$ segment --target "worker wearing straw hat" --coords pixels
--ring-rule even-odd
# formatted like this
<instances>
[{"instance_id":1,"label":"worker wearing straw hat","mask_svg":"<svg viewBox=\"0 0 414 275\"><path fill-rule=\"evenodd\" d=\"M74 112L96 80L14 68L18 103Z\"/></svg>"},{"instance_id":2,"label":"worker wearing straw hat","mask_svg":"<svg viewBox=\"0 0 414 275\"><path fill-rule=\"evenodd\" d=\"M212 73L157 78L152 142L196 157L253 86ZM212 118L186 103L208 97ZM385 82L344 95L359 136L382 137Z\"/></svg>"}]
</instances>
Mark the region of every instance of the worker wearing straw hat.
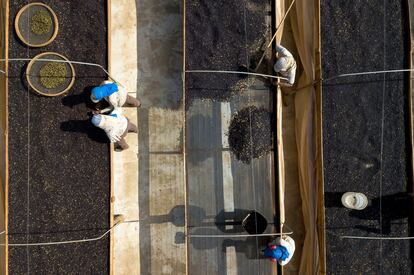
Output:
<instances>
[{"instance_id":1,"label":"worker wearing straw hat","mask_svg":"<svg viewBox=\"0 0 414 275\"><path fill-rule=\"evenodd\" d=\"M121 115L120 111L117 107L115 110L108 115L101 114L97 114L93 115L91 122L95 126L100 128L104 130L108 137L111 143L115 143L115 151L121 151L129 148L129 147L124 138L128 134L126 133L132 132L137 133L138 131L137 126L130 122L125 116Z\"/></svg>"},{"instance_id":2,"label":"worker wearing straw hat","mask_svg":"<svg viewBox=\"0 0 414 275\"><path fill-rule=\"evenodd\" d=\"M111 81L104 81L98 86L93 88L91 94L91 98L92 102L97 103L103 99L105 99L110 105L110 107L105 109L97 111L93 113L104 113L111 112L114 108L123 107L141 107L141 102L137 99L128 95L126 90L124 88L120 87L115 83Z\"/></svg>"},{"instance_id":3,"label":"worker wearing straw hat","mask_svg":"<svg viewBox=\"0 0 414 275\"><path fill-rule=\"evenodd\" d=\"M273 262L278 262L281 266L285 265L290 261L293 256L295 249L295 243L293 239L291 237L287 236L282 236L284 237L279 237L275 240L275 244L270 244L263 250L264 256Z\"/></svg>"},{"instance_id":4,"label":"worker wearing straw hat","mask_svg":"<svg viewBox=\"0 0 414 275\"><path fill-rule=\"evenodd\" d=\"M274 66L274 71L280 74L280 76L288 79L287 81L282 79L279 83L275 82L273 83L279 85L283 87L291 87L294 83L295 82L296 70L297 67L296 62L293 56L287 49L280 45L276 45L276 56L277 60Z\"/></svg>"}]
</instances>

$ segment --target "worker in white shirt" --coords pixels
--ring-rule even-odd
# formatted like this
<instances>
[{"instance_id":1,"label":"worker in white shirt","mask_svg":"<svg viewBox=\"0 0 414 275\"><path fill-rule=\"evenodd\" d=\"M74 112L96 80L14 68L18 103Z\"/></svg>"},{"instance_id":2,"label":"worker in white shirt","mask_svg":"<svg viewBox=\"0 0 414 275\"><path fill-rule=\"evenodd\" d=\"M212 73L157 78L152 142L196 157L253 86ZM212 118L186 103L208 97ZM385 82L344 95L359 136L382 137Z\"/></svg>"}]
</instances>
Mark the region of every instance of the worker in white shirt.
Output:
<instances>
[{"instance_id":1,"label":"worker in white shirt","mask_svg":"<svg viewBox=\"0 0 414 275\"><path fill-rule=\"evenodd\" d=\"M280 82L274 81L275 86L277 84L283 87L290 87L295 83L295 79L297 66L296 62L293 56L287 49L280 45L276 45L276 56L277 60L274 66L274 71L278 73L282 77L286 78L288 80L280 80Z\"/></svg>"},{"instance_id":2,"label":"worker in white shirt","mask_svg":"<svg viewBox=\"0 0 414 275\"><path fill-rule=\"evenodd\" d=\"M137 133L138 131L137 126L130 122L125 116L121 115L120 110L117 108L108 115L101 114L97 114L93 115L92 120L92 124L104 130L108 137L111 143L115 143L115 151L121 151L129 148L129 147L124 138L128 134L126 133L132 132Z\"/></svg>"},{"instance_id":3,"label":"worker in white shirt","mask_svg":"<svg viewBox=\"0 0 414 275\"><path fill-rule=\"evenodd\" d=\"M264 256L273 262L277 262L282 266L286 265L292 258L295 250L295 243L293 239L291 237L287 236L281 236L283 237L279 237L275 240L274 244L270 244L263 250Z\"/></svg>"},{"instance_id":4,"label":"worker in white shirt","mask_svg":"<svg viewBox=\"0 0 414 275\"><path fill-rule=\"evenodd\" d=\"M102 110L98 110L94 112L95 114L100 113L107 113L111 112L114 108L123 107L141 107L141 102L137 99L127 94L127 91L123 88L119 86L115 83L111 81L104 81L98 86L93 88L91 92L91 98L92 102L97 103L103 99L107 101L110 106Z\"/></svg>"}]
</instances>

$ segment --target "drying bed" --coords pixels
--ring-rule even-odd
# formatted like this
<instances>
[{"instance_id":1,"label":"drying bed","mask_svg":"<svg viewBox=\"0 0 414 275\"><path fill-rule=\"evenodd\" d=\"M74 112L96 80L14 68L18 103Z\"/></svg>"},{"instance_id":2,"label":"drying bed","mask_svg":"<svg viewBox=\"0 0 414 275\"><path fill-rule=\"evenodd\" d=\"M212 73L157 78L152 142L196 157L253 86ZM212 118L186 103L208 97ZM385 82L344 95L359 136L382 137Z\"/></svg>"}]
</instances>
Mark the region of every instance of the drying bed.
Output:
<instances>
[{"instance_id":1,"label":"drying bed","mask_svg":"<svg viewBox=\"0 0 414 275\"><path fill-rule=\"evenodd\" d=\"M212 235L247 234L240 222L253 209L264 216L269 223L273 223L276 217L275 206L275 152L272 146L275 122L268 118L268 114L275 117L273 93L267 80L253 77L244 77L239 75L187 73L185 95L186 122L185 138L188 215L188 234L193 235ZM272 1L264 0L231 1L186 0L185 50L186 70L239 70L241 65L255 66L262 53L260 46L269 41L271 23ZM230 236L223 238L188 238L188 274L220 274L227 271L232 271L238 274L273 274L277 267L261 256L259 249L271 238L265 237L243 237L235 238ZM233 126L234 134L242 140L241 135L255 134L251 127L259 126L268 129L269 133L265 133L266 140L260 142L269 147L257 154L257 158L244 158L230 150L241 146L236 139L229 140L229 130L233 118L244 121L245 130ZM266 59L259 71L272 74ZM260 117L247 124L249 109L254 117L258 111ZM273 224L268 224L265 234L276 230ZM255 136L252 143L246 135L247 144L255 146ZM239 144L232 147L229 142Z\"/></svg>"},{"instance_id":2,"label":"drying bed","mask_svg":"<svg viewBox=\"0 0 414 275\"><path fill-rule=\"evenodd\" d=\"M356 76L327 80L323 87L323 134L326 228L326 261L328 274L375 274L412 274L412 248L409 240L383 240L345 239L341 236L386 237L401 237L413 235L411 226L412 216L412 184L408 94L408 77L405 73ZM321 5L321 32L323 77L327 79L342 73L408 68L409 52L409 30L407 26L406 1L399 0L385 1L333 1L322 0ZM341 195L348 191L361 192L367 195L370 203L366 209L359 211L347 209L341 205Z\"/></svg>"},{"instance_id":3,"label":"drying bed","mask_svg":"<svg viewBox=\"0 0 414 275\"><path fill-rule=\"evenodd\" d=\"M98 131L89 123L87 114L90 110L83 101L87 98L81 95L88 86L97 85L107 77L99 68L75 65L76 80L74 85L67 96L49 97L40 96L26 86L24 73L27 62L9 62L9 149L8 240L10 244L58 241L98 237L110 227L110 161L109 146L104 133ZM31 58L42 52L52 51L66 56L69 60L91 62L107 67L107 0L68 0L64 1L42 1L54 9L59 20L59 32L55 40L44 48L29 48L20 42L12 27L9 31L9 58ZM51 246L9 247L9 274L109 274L109 236L99 241L86 243ZM28 1L10 0L9 26L13 26L16 14Z\"/></svg>"}]
</instances>

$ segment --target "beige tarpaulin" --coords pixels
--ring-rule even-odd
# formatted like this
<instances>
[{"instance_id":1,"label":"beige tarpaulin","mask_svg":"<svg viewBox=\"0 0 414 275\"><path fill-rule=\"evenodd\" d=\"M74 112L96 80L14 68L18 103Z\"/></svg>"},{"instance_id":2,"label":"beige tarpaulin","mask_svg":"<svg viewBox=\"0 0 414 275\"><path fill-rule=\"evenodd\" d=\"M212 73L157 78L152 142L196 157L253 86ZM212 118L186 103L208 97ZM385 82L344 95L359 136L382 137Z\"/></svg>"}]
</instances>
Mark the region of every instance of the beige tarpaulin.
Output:
<instances>
[{"instance_id":1,"label":"beige tarpaulin","mask_svg":"<svg viewBox=\"0 0 414 275\"><path fill-rule=\"evenodd\" d=\"M314 1L297 0L284 23L283 30L278 31L277 42L285 45L294 55L298 64L298 69L296 81L296 87L306 87L296 91L296 93L287 99L289 105L283 108L283 129L285 169L285 181L282 181L284 193L284 203L286 215L286 223L295 233L297 248L295 259L291 264L284 267L284 274L316 274L320 272L319 257L319 240L317 228L318 208L318 188L319 184L317 176L317 146L316 99L316 91L312 83L317 79L315 72L315 53L318 48L318 29L316 17L319 13L315 12L318 5L314 5ZM279 0L277 4L277 26L282 18L285 10L291 4L292 0ZM281 214L281 223L284 218L284 213ZM302 213L298 213L298 209L302 209Z\"/></svg>"}]
</instances>

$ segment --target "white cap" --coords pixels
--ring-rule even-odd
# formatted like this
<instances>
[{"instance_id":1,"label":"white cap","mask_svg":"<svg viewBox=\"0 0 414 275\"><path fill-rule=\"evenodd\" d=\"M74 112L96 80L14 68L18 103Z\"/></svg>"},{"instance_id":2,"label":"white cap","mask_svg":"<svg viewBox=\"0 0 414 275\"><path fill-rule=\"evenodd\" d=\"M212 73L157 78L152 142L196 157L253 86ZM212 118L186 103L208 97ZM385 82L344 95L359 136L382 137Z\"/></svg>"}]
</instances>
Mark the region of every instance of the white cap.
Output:
<instances>
[{"instance_id":1,"label":"white cap","mask_svg":"<svg viewBox=\"0 0 414 275\"><path fill-rule=\"evenodd\" d=\"M348 192L344 193L341 199L343 205L348 208L351 209L358 210L362 210L367 207L368 203L368 201L367 197L363 193L351 192Z\"/></svg>"},{"instance_id":2,"label":"white cap","mask_svg":"<svg viewBox=\"0 0 414 275\"><path fill-rule=\"evenodd\" d=\"M274 66L274 68L275 72L286 71L288 70L288 67L289 61L287 57L279 57Z\"/></svg>"}]
</instances>

